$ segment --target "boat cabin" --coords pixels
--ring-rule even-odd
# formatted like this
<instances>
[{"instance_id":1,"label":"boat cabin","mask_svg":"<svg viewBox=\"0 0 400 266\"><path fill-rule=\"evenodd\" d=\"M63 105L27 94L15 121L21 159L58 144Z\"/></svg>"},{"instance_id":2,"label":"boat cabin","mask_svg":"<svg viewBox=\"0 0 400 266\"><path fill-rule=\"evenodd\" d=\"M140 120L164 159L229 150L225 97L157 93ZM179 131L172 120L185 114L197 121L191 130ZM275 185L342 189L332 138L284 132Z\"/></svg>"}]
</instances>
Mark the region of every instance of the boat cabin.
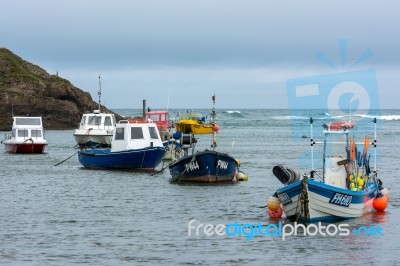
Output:
<instances>
[{"instance_id":1,"label":"boat cabin","mask_svg":"<svg viewBox=\"0 0 400 266\"><path fill-rule=\"evenodd\" d=\"M14 117L12 129L12 132L10 136L8 136L8 139L14 138L15 139L34 139L32 140L39 139L43 139L43 133L42 118L40 117Z\"/></svg>"},{"instance_id":2,"label":"boat cabin","mask_svg":"<svg viewBox=\"0 0 400 266\"><path fill-rule=\"evenodd\" d=\"M160 130L167 130L172 127L171 126L171 125L169 117L169 112L167 111L151 111L146 113L146 120L150 120L158 126L156 127Z\"/></svg>"},{"instance_id":3,"label":"boat cabin","mask_svg":"<svg viewBox=\"0 0 400 266\"><path fill-rule=\"evenodd\" d=\"M82 129L86 129L90 128L97 129L101 129L112 130L113 128L116 124L115 116L112 114L108 114L102 113L98 110L94 110L94 112L92 113L88 113L83 115L79 126L81 130Z\"/></svg>"},{"instance_id":4,"label":"boat cabin","mask_svg":"<svg viewBox=\"0 0 400 266\"><path fill-rule=\"evenodd\" d=\"M116 126L112 142L112 146L111 151L113 152L134 149L143 149L149 147L164 147L160 137L156 124L151 122L141 122L133 123L126 120L120 120Z\"/></svg>"}]
</instances>

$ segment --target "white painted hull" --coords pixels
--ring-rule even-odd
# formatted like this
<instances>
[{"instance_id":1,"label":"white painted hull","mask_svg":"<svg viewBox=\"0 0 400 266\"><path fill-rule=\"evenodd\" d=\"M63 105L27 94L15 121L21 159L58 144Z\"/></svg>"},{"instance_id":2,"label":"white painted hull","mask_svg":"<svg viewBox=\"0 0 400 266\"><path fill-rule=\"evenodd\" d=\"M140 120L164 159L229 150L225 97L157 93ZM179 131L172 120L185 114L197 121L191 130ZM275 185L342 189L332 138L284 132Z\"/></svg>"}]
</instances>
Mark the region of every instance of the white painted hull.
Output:
<instances>
[{"instance_id":1,"label":"white painted hull","mask_svg":"<svg viewBox=\"0 0 400 266\"><path fill-rule=\"evenodd\" d=\"M376 184L372 183L363 191L353 191L332 186L319 182L308 180L308 184L306 186L308 203L309 221L311 222L322 221L332 221L360 217L372 211L373 207L373 201L377 192ZM301 211L302 210L301 201L301 191L302 181L298 181L290 185L278 189L277 193L282 203L284 212L287 218L292 220L297 219L304 221L308 220ZM335 200L335 195L344 195L349 198L350 202Z\"/></svg>"},{"instance_id":2,"label":"white painted hull","mask_svg":"<svg viewBox=\"0 0 400 266\"><path fill-rule=\"evenodd\" d=\"M107 133L109 131L103 130L92 130L88 132L87 130L76 130L74 134L73 133L76 143L79 145L84 145L90 143L94 144L94 145L98 144L104 146L110 146L113 136L113 134Z\"/></svg>"}]
</instances>

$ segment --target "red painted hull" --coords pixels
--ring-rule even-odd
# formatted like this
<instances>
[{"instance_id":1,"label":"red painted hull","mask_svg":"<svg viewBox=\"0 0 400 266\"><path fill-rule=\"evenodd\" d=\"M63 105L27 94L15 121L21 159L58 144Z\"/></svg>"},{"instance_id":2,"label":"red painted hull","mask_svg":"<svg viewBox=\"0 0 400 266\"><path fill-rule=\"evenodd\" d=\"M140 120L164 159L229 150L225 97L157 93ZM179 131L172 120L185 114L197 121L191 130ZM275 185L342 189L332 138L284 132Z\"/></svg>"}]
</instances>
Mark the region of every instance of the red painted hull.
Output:
<instances>
[{"instance_id":1,"label":"red painted hull","mask_svg":"<svg viewBox=\"0 0 400 266\"><path fill-rule=\"evenodd\" d=\"M6 152L13 153L35 154L39 154L44 152L46 144L25 143L24 143L22 144L5 144L5 146Z\"/></svg>"}]
</instances>

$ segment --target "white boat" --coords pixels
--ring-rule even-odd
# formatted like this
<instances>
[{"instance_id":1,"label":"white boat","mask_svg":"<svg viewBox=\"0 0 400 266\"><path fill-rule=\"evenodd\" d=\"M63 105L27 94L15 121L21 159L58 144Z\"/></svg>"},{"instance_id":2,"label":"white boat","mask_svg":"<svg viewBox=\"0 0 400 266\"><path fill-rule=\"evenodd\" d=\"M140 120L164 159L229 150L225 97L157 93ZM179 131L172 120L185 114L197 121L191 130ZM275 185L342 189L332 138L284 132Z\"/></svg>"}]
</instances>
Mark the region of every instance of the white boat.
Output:
<instances>
[{"instance_id":1,"label":"white boat","mask_svg":"<svg viewBox=\"0 0 400 266\"><path fill-rule=\"evenodd\" d=\"M42 117L22 117L18 116L13 118L12 132L5 135L5 140L1 141L5 146L6 152L15 153L43 153L46 145L47 145L47 141L44 139L43 134Z\"/></svg>"},{"instance_id":2,"label":"white boat","mask_svg":"<svg viewBox=\"0 0 400 266\"><path fill-rule=\"evenodd\" d=\"M101 147L110 147L113 135L115 129L116 121L114 114L106 113L101 113L101 80L99 75L99 84L98 95L99 99L98 106L99 110L94 110L93 113L89 113L83 114L81 121L79 124L79 128L75 129L74 136L76 143L81 147L90 147L94 148Z\"/></svg>"},{"instance_id":3,"label":"white boat","mask_svg":"<svg viewBox=\"0 0 400 266\"><path fill-rule=\"evenodd\" d=\"M375 127L373 147L375 156L374 170L370 170L370 154L368 154L369 136L364 136L364 143L356 143L353 137L349 136L354 130L355 125L350 122L336 122L323 125L324 140L320 142L314 141L312 127L313 120L310 118L311 128L311 171L301 176L298 171L280 165L273 167L273 174L285 185L276 191L275 196L279 197L284 212L287 218L293 221L310 222L319 222L337 221L345 219L360 217L372 211L374 202L382 187L378 184L382 182L377 178L376 163L376 119L374 119ZM315 144L323 144L322 170L318 171L314 170L314 148ZM357 144L360 148L357 153Z\"/></svg>"},{"instance_id":4,"label":"white boat","mask_svg":"<svg viewBox=\"0 0 400 266\"><path fill-rule=\"evenodd\" d=\"M102 113L98 110L94 110L94 113L88 113L83 115L78 129L75 129L74 136L76 142L79 146L94 147L110 147L113 135L115 128L116 122L114 114Z\"/></svg>"}]
</instances>

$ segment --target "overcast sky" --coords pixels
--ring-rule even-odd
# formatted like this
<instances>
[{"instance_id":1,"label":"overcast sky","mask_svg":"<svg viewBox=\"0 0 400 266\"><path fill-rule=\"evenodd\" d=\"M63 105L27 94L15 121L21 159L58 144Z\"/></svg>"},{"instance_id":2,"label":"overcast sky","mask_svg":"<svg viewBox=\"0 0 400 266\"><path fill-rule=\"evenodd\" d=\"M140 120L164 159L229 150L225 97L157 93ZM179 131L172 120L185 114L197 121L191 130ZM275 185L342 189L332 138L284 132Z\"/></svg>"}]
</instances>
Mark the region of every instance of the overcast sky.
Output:
<instances>
[{"instance_id":1,"label":"overcast sky","mask_svg":"<svg viewBox=\"0 0 400 266\"><path fill-rule=\"evenodd\" d=\"M90 92L93 98L97 100L98 76L101 75L103 94L102 101L108 108L141 108L142 99L147 99L148 105L155 108L211 108L211 94L217 94L217 108L241 109L246 108L289 108L286 83L289 79L338 73L343 71L373 69L376 75L380 107L385 108L398 108L400 96L399 86L400 38L400 1L319 1L215 0L122 0L34 0L13 0L1 2L0 31L0 46L9 49L24 59L38 65L53 75L57 72L81 90ZM346 53L340 50L340 42L346 44ZM353 65L363 54L369 56ZM321 55L338 67L333 68Z\"/></svg>"}]
</instances>

